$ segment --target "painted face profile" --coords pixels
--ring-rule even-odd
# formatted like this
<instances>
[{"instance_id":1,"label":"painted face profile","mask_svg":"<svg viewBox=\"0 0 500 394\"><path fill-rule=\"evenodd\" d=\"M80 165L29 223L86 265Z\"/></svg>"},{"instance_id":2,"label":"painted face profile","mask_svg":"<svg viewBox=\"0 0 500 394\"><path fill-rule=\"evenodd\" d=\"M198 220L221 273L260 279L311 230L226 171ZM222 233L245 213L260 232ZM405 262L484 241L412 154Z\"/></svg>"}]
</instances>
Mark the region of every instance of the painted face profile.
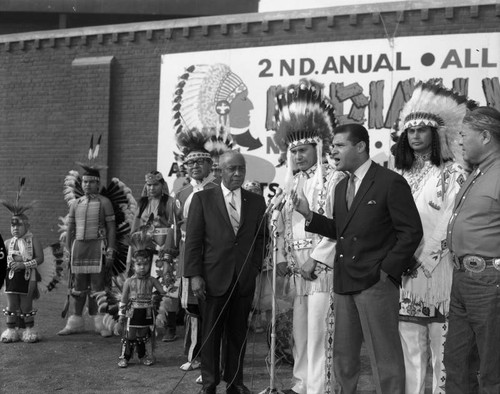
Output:
<instances>
[{"instance_id":1,"label":"painted face profile","mask_svg":"<svg viewBox=\"0 0 500 394\"><path fill-rule=\"evenodd\" d=\"M230 121L231 127L241 129L248 128L250 125L250 111L254 109L253 103L248 97L248 91L244 91L236 96L231 104L230 109Z\"/></svg>"}]
</instances>

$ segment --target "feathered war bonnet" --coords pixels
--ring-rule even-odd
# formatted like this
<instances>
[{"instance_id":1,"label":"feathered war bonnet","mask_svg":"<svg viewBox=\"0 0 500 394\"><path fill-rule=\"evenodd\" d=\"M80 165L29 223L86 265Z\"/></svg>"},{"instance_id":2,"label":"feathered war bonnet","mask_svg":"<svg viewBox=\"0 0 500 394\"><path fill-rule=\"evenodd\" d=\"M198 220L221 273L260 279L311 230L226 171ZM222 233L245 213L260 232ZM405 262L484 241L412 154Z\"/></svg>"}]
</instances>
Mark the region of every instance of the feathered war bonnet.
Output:
<instances>
[{"instance_id":1,"label":"feathered war bonnet","mask_svg":"<svg viewBox=\"0 0 500 394\"><path fill-rule=\"evenodd\" d=\"M316 147L318 169L315 174L318 178L317 187L322 189L323 183L322 165L324 156L329 150L333 136L333 129L336 125L333 106L330 100L322 94L323 85L311 80L301 79L298 84L292 84L285 88L279 86L276 91L275 98L275 118L277 127L274 139L281 152L279 166L287 160L287 174L285 182L285 191L289 191L292 186L294 166L291 153L289 155L289 150L297 146L311 144Z\"/></svg>"},{"instance_id":2,"label":"feathered war bonnet","mask_svg":"<svg viewBox=\"0 0 500 394\"><path fill-rule=\"evenodd\" d=\"M100 181L100 171L106 169L107 166L97 164L96 161L99 153L101 141L101 137L100 135L97 142L94 148L94 137L92 134L88 152L87 157L88 163L78 162L75 163L83 168L82 180L84 178L89 180L93 180Z\"/></svg>"},{"instance_id":3,"label":"feathered war bonnet","mask_svg":"<svg viewBox=\"0 0 500 394\"><path fill-rule=\"evenodd\" d=\"M461 128L462 121L466 113L467 103L467 98L440 85L430 82L419 82L416 86L409 101L406 103L401 111L398 130L395 136L400 137L402 133L411 127L429 126L435 128L439 136L441 155L442 161L452 160L461 158L459 142L459 132Z\"/></svg>"},{"instance_id":4,"label":"feathered war bonnet","mask_svg":"<svg viewBox=\"0 0 500 394\"><path fill-rule=\"evenodd\" d=\"M11 220L11 224L25 223L28 219L25 212L33 207L35 200L27 204L21 204L20 201L24 188L25 182L25 176L19 179L18 189L15 201L8 201L1 198L0 202L7 210L11 212L12 216Z\"/></svg>"},{"instance_id":5,"label":"feathered war bonnet","mask_svg":"<svg viewBox=\"0 0 500 394\"><path fill-rule=\"evenodd\" d=\"M174 127L177 134L180 128L186 127L190 129L195 128L200 129L205 128L217 130L221 128L230 129L229 115L231 104L238 94L245 92L247 88L239 76L232 72L229 66L219 63L210 65L193 65L187 68L179 78L174 95L172 111L174 111Z\"/></svg>"}]
</instances>

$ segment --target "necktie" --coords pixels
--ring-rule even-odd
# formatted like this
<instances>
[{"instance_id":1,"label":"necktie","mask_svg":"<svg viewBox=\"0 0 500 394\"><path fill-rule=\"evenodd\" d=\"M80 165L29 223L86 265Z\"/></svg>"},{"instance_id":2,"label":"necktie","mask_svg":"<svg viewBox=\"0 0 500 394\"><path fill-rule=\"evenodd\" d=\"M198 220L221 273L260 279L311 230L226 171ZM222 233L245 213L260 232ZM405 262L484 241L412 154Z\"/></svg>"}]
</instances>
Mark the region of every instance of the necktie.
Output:
<instances>
[{"instance_id":1,"label":"necktie","mask_svg":"<svg viewBox=\"0 0 500 394\"><path fill-rule=\"evenodd\" d=\"M235 234L238 232L240 218L236 208L235 197L235 193L231 192L229 203L229 214L230 220L234 230Z\"/></svg>"},{"instance_id":2,"label":"necktie","mask_svg":"<svg viewBox=\"0 0 500 394\"><path fill-rule=\"evenodd\" d=\"M351 174L349 177L348 185L347 186L346 197L347 209L349 210L352 204L355 194L355 175Z\"/></svg>"}]
</instances>

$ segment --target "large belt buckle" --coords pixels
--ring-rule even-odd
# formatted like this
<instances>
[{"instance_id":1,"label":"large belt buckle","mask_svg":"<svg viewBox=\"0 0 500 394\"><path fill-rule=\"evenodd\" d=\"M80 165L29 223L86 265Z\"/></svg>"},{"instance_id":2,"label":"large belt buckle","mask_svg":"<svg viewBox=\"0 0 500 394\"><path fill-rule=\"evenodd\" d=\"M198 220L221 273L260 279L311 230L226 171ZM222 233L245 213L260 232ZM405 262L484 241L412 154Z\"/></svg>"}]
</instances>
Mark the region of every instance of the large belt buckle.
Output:
<instances>
[{"instance_id":1,"label":"large belt buckle","mask_svg":"<svg viewBox=\"0 0 500 394\"><path fill-rule=\"evenodd\" d=\"M493 259L493 264L494 268L498 270L499 272L500 270L500 258L495 258L497 259Z\"/></svg>"},{"instance_id":2,"label":"large belt buckle","mask_svg":"<svg viewBox=\"0 0 500 394\"><path fill-rule=\"evenodd\" d=\"M477 256L468 255L463 258L463 264L466 269L471 272L475 273L479 273L485 270L486 266L486 262L485 261L482 257L478 256Z\"/></svg>"}]
</instances>

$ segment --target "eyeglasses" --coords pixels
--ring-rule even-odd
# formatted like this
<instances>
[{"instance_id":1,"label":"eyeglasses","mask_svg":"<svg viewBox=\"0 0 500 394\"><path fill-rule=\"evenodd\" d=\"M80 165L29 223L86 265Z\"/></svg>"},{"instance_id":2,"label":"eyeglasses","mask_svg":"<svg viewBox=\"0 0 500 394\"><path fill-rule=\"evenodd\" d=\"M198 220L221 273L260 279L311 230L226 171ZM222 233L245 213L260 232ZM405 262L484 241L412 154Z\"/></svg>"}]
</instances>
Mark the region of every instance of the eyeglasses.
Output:
<instances>
[{"instance_id":1,"label":"eyeglasses","mask_svg":"<svg viewBox=\"0 0 500 394\"><path fill-rule=\"evenodd\" d=\"M185 166L189 168L194 167L195 164L197 164L200 166L202 166L206 161L206 159L202 158L194 160L190 160L184 163Z\"/></svg>"}]
</instances>

